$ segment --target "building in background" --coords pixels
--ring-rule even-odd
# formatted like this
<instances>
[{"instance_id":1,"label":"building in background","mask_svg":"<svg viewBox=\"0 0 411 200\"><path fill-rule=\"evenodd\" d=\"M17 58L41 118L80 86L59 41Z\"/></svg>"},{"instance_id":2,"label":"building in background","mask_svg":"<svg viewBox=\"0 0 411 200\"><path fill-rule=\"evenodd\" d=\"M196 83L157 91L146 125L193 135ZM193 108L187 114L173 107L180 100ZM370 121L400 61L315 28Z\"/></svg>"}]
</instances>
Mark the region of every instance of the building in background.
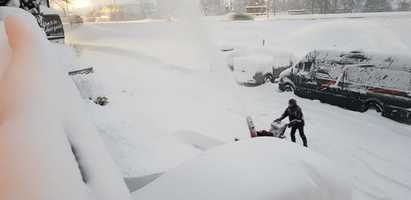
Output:
<instances>
[{"instance_id":1,"label":"building in background","mask_svg":"<svg viewBox=\"0 0 411 200\"><path fill-rule=\"evenodd\" d=\"M144 12L144 15L149 18L154 18L158 11L158 6L156 1L150 0L141 0L141 5Z\"/></svg>"},{"instance_id":2,"label":"building in background","mask_svg":"<svg viewBox=\"0 0 411 200\"><path fill-rule=\"evenodd\" d=\"M138 1L134 2L136 3L121 3L111 4L99 6L94 9L85 16L83 17L89 22L94 22L115 21L122 21L139 20L144 19L146 18L145 11L142 6L142 4Z\"/></svg>"},{"instance_id":3,"label":"building in background","mask_svg":"<svg viewBox=\"0 0 411 200\"><path fill-rule=\"evenodd\" d=\"M228 7L225 0L201 0L201 4L204 15L219 15L224 14L228 11Z\"/></svg>"},{"instance_id":4,"label":"building in background","mask_svg":"<svg viewBox=\"0 0 411 200\"><path fill-rule=\"evenodd\" d=\"M246 12L246 8L248 4L248 0L232 0L229 2L231 9L231 11L240 13L244 13Z\"/></svg>"},{"instance_id":5,"label":"building in background","mask_svg":"<svg viewBox=\"0 0 411 200\"><path fill-rule=\"evenodd\" d=\"M248 14L257 15L255 16L263 15L267 15L270 10L268 3L268 1L262 0L249 0L247 5L246 7L246 11Z\"/></svg>"}]
</instances>

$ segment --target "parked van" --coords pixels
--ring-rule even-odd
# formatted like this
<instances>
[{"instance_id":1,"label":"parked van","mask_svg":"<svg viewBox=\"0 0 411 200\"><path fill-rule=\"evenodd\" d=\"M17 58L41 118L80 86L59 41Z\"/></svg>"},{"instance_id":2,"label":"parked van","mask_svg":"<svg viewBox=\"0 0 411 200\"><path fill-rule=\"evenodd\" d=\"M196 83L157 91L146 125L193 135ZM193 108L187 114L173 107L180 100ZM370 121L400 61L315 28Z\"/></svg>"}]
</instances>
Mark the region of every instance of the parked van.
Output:
<instances>
[{"instance_id":1,"label":"parked van","mask_svg":"<svg viewBox=\"0 0 411 200\"><path fill-rule=\"evenodd\" d=\"M374 53L366 53L359 51L346 52L330 51L313 51L306 55L305 58L292 67L283 72L280 76L279 85L279 89L283 91L292 91L298 96L317 100L357 111L364 112L370 109L374 109L379 112L384 116L403 122L411 123L411 57L395 55L389 55Z\"/></svg>"}]
</instances>

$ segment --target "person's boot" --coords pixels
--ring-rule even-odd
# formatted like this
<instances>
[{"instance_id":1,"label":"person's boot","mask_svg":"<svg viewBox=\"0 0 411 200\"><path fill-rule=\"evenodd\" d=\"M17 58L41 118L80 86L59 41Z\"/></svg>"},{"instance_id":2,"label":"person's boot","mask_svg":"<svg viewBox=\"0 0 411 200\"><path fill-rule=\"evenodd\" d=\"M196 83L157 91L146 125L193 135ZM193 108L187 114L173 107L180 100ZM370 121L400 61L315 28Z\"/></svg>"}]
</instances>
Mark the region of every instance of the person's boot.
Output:
<instances>
[{"instance_id":1,"label":"person's boot","mask_svg":"<svg viewBox=\"0 0 411 200\"><path fill-rule=\"evenodd\" d=\"M305 138L301 139L303 140L303 144L305 148L306 146L308 149L307 139Z\"/></svg>"}]
</instances>

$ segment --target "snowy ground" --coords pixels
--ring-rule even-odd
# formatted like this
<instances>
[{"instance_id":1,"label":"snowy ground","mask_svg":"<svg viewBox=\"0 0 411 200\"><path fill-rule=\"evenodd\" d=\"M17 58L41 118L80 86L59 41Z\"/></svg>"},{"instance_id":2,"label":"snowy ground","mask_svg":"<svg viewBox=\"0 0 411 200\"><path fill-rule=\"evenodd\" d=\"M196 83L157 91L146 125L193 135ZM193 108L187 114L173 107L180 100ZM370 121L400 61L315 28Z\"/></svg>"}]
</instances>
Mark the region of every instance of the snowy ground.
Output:
<instances>
[{"instance_id":1,"label":"snowy ground","mask_svg":"<svg viewBox=\"0 0 411 200\"><path fill-rule=\"evenodd\" d=\"M262 21L233 22L212 18L204 20L206 27L203 31L196 25L162 21L138 23L120 23L86 24L69 31L69 42L75 46L79 54L76 65L93 66L96 72L89 82L84 82L82 86L86 96L107 96L111 103L102 107L90 103L88 108L113 157L126 176L141 176L166 171L200 154L205 147L217 145L223 142L232 142L234 138L249 138L244 116L252 115L258 128L268 128L271 121L282 113L289 98L295 96L289 93L279 93L275 84L254 88L239 87L235 83L235 78L225 68L223 55L218 54L219 47L250 48L261 48L262 40L266 41L266 48L275 51L291 52L300 57L312 49L367 50L406 54L411 52L411 25L411 13L362 15L351 18L341 14L331 17L296 17ZM348 173L354 188L353 199L406 199L411 193L411 159L409 155L411 143L411 127L380 117L373 113L357 113L315 101L297 98L306 116L306 130L311 150L319 153L328 158Z\"/></svg>"}]
</instances>

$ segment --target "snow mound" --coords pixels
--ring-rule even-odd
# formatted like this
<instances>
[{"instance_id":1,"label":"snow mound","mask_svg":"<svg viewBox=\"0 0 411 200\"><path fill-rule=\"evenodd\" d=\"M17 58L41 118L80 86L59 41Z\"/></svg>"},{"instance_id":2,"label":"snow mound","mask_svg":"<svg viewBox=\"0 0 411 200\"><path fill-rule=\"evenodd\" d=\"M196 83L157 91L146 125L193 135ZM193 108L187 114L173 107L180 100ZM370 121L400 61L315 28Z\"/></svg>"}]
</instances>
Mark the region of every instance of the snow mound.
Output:
<instances>
[{"instance_id":1,"label":"snow mound","mask_svg":"<svg viewBox=\"0 0 411 200\"><path fill-rule=\"evenodd\" d=\"M8 52L0 58L8 61L0 63L0 163L1 167L0 176L0 199L27 200L52 200L56 199L67 200L72 199L81 200L98 199L102 200L117 199L129 199L130 195L122 179L96 130L82 111L84 106L79 93L58 60L58 56L31 14L17 8L0 8L0 20L4 20L4 26L0 26L1 34L1 52Z\"/></svg>"},{"instance_id":2,"label":"snow mound","mask_svg":"<svg viewBox=\"0 0 411 200\"><path fill-rule=\"evenodd\" d=\"M220 145L224 144L223 142L218 140L196 132L190 131L179 131L174 134L174 135L184 143L202 151L205 151Z\"/></svg>"},{"instance_id":3,"label":"snow mound","mask_svg":"<svg viewBox=\"0 0 411 200\"><path fill-rule=\"evenodd\" d=\"M289 200L351 200L351 192L349 187L346 183L342 173L337 171L335 167L325 159L306 149L285 141L271 138L259 138L222 146L213 149L169 172L161 177L151 184L133 194L134 199L147 199L190 200L194 199L199 200L228 200L232 199L241 200L270 200L274 199Z\"/></svg>"}]
</instances>

